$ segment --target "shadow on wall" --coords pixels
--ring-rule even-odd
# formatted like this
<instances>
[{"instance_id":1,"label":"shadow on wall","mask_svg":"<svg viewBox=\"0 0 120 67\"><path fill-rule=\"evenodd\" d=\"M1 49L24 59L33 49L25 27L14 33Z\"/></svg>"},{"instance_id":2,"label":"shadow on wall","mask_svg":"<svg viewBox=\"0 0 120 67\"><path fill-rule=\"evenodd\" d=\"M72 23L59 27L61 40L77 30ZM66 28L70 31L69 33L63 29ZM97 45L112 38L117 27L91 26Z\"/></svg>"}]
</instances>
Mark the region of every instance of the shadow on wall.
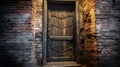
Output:
<instances>
[{"instance_id":1,"label":"shadow on wall","mask_svg":"<svg viewBox=\"0 0 120 67\"><path fill-rule=\"evenodd\" d=\"M18 58L13 54L14 53L10 51L15 48L12 48L8 45L13 45L11 44L7 45L6 43L7 39L11 38L13 37L8 36L12 34L8 34L4 32L6 31L7 33L8 31L5 30L9 29L7 30L12 30L13 28L14 26L15 28L15 24L14 23L10 23L11 21L12 20L8 19L4 16L6 14L0 14L0 32L1 30L0 37L0 67L10 67L8 66L22 67L24 64L22 62L18 62L16 59ZM8 28L7 27L7 26L12 26Z\"/></svg>"},{"instance_id":2,"label":"shadow on wall","mask_svg":"<svg viewBox=\"0 0 120 67\"><path fill-rule=\"evenodd\" d=\"M0 61L1 62L3 63L0 63L0 67L8 67L12 66L17 67L24 67L24 63L20 62L19 62L15 59L18 57L15 57L12 53L11 55L10 51L2 50L0 52L0 58L1 56ZM4 49L5 49L5 47L1 47ZM8 59L9 59L9 60L8 61Z\"/></svg>"},{"instance_id":3,"label":"shadow on wall","mask_svg":"<svg viewBox=\"0 0 120 67\"><path fill-rule=\"evenodd\" d=\"M32 0L4 0L0 0L0 67L12 67L10 66L17 67L30 67L34 66L35 61L34 57L35 59L34 52L35 52L34 49L33 41L32 39L34 38L32 30L31 16L32 8Z\"/></svg>"}]
</instances>

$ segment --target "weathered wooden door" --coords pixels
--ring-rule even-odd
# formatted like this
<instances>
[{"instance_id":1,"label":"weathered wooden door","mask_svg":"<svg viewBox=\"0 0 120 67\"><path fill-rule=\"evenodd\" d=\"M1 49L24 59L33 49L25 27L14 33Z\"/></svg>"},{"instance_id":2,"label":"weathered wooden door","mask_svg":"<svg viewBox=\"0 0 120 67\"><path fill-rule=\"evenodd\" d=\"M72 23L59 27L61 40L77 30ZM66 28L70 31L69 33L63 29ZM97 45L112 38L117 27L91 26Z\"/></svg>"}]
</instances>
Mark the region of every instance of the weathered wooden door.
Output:
<instances>
[{"instance_id":1,"label":"weathered wooden door","mask_svg":"<svg viewBox=\"0 0 120 67\"><path fill-rule=\"evenodd\" d=\"M47 44L48 49L47 47L48 53L48 61L61 61L74 60L75 57L74 54L75 56L74 52L75 54L74 49L75 45L74 44L74 34L75 18L75 8L74 4L63 4L65 3L61 4L57 3L58 4L52 3L54 4L49 4L48 7L48 46Z\"/></svg>"}]
</instances>

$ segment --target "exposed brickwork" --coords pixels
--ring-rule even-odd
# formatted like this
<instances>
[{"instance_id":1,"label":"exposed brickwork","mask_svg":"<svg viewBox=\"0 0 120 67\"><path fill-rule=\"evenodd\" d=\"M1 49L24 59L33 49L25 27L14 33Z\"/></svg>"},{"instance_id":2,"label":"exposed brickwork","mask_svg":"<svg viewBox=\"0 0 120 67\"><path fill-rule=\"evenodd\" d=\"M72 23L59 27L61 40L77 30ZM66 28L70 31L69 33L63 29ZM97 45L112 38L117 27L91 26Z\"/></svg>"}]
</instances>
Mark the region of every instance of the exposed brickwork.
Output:
<instances>
[{"instance_id":1,"label":"exposed brickwork","mask_svg":"<svg viewBox=\"0 0 120 67\"><path fill-rule=\"evenodd\" d=\"M80 33L81 38L80 36L81 41L80 46L81 44L81 60L80 60L82 65L83 64L84 64L88 67L96 67L97 65L97 46L96 33L95 35L96 31L96 24L95 20L96 22L95 13L95 8L94 3L95 5L94 0L82 0L84 1L80 1L80 12L81 10L80 15L80 22L81 20L80 25L81 23L80 28L81 30Z\"/></svg>"},{"instance_id":2,"label":"exposed brickwork","mask_svg":"<svg viewBox=\"0 0 120 67\"><path fill-rule=\"evenodd\" d=\"M0 0L0 67L7 67L5 66L11 67L9 66L16 67L34 67L37 61L38 66L42 64L42 26L43 6L43 0ZM120 12L120 0L79 0L80 22L80 49L81 53L80 62L81 64L85 64L85 66L90 67L120 67L120 44L119 46L120 38ZM96 39L96 35L97 33L97 37Z\"/></svg>"},{"instance_id":3,"label":"exposed brickwork","mask_svg":"<svg viewBox=\"0 0 120 67\"><path fill-rule=\"evenodd\" d=\"M120 33L120 26L119 28L120 24L120 0L95 0L96 6L96 19L97 23L96 21L97 25L96 23L97 31L98 47L99 52L98 57L99 55L99 65L97 66L102 67L120 67L120 49L119 51L120 46L119 44L120 40L120 36L119 31Z\"/></svg>"},{"instance_id":4,"label":"exposed brickwork","mask_svg":"<svg viewBox=\"0 0 120 67\"><path fill-rule=\"evenodd\" d=\"M36 49L36 53L37 65L41 65L42 63L42 11L43 7L42 9L43 1L41 0L36 0L36 10L37 8L36 13L36 17L35 30L35 39Z\"/></svg>"},{"instance_id":5,"label":"exposed brickwork","mask_svg":"<svg viewBox=\"0 0 120 67\"><path fill-rule=\"evenodd\" d=\"M31 67L35 66L35 51L33 41L34 36L33 35L33 24L31 20L32 16L32 8L33 8L32 4L32 0L1 0L0 3L0 67Z\"/></svg>"}]
</instances>

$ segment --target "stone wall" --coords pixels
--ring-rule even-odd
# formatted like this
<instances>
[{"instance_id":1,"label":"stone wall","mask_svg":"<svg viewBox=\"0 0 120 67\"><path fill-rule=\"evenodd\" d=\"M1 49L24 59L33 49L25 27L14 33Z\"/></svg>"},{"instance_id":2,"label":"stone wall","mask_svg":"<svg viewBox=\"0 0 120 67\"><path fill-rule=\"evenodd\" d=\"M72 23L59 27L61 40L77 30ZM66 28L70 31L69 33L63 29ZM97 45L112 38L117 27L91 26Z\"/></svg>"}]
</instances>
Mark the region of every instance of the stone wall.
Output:
<instances>
[{"instance_id":1,"label":"stone wall","mask_svg":"<svg viewBox=\"0 0 120 67\"><path fill-rule=\"evenodd\" d=\"M34 15L31 15L35 13L35 11L31 11L34 9L33 5L35 4L33 0L33 3L32 0L0 0L0 67L31 67L35 66L35 47L33 39L34 41L34 33L33 29L34 25L34 22L33 22L35 19Z\"/></svg>"},{"instance_id":2,"label":"stone wall","mask_svg":"<svg viewBox=\"0 0 120 67\"><path fill-rule=\"evenodd\" d=\"M96 21L97 25L96 23L97 32L98 48L99 52L98 54L99 60L98 64L100 64L97 66L102 67L120 67L120 48L119 50L120 46L119 44L120 40L120 26L119 28L120 24L120 0L95 0L96 6Z\"/></svg>"}]
</instances>

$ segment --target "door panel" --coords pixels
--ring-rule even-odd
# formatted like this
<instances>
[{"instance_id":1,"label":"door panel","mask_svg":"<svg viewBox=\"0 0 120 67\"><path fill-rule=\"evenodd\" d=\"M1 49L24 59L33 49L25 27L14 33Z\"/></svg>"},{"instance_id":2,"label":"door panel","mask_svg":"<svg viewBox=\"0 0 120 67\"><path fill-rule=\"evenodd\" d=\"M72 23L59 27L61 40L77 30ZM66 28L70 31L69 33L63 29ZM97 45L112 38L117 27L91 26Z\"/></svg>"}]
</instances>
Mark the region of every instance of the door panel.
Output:
<instances>
[{"instance_id":1,"label":"door panel","mask_svg":"<svg viewBox=\"0 0 120 67\"><path fill-rule=\"evenodd\" d=\"M74 6L69 4L65 5L66 4L60 5L62 4L51 4L53 5L49 5L48 16L48 57L49 61L58 61L73 60L74 58L74 26L75 20L74 22L75 17L74 14L75 14L74 10L75 12Z\"/></svg>"}]
</instances>

